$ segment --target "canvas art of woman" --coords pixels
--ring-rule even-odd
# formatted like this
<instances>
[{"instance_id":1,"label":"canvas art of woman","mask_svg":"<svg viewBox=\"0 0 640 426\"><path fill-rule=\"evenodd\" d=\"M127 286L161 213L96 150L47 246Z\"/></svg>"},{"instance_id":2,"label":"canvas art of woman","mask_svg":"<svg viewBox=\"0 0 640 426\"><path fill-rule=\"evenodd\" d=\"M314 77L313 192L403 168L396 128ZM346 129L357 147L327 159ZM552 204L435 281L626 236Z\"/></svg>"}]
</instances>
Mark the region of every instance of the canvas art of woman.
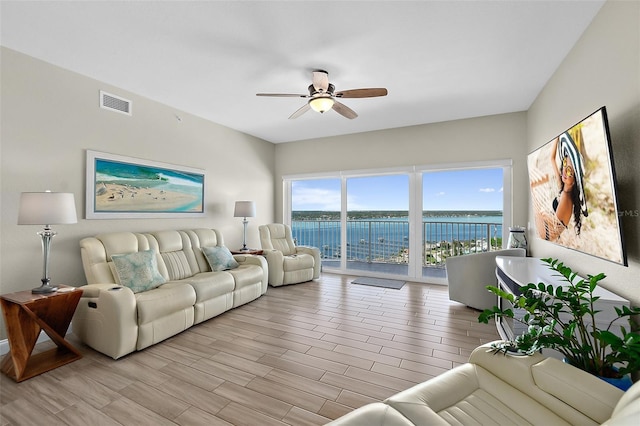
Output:
<instances>
[{"instance_id":1,"label":"canvas art of woman","mask_svg":"<svg viewBox=\"0 0 640 426\"><path fill-rule=\"evenodd\" d=\"M528 169L536 235L541 239L589 253L618 262L623 262L621 247L615 244L620 238L620 232L613 183L613 172L610 164L604 116L602 112L598 111L528 155Z\"/></svg>"}]
</instances>

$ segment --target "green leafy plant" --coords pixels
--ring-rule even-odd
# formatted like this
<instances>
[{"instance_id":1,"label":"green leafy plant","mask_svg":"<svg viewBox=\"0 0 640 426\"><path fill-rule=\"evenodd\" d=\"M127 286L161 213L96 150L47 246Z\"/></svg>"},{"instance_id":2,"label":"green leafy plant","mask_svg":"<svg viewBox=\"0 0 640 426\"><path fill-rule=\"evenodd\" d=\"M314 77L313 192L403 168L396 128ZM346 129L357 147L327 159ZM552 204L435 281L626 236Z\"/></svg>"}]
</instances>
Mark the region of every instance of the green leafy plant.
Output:
<instances>
[{"instance_id":1,"label":"green leafy plant","mask_svg":"<svg viewBox=\"0 0 640 426\"><path fill-rule=\"evenodd\" d=\"M640 370L640 334L635 331L634 316L640 315L640 308L615 307L616 317L604 328L598 328L596 321L599 312L594 303L600 298L593 293L599 282L606 277L603 273L583 279L558 259L541 259L554 271L562 277L563 284L556 286L540 283L530 283L520 288L521 294L517 296L493 286L487 286L488 290L517 308L521 315L516 315L513 308L502 309L497 306L483 311L478 318L479 322L486 323L493 318L509 318L526 326L527 330L512 341L505 341L494 344L493 349L498 352L516 352L531 354L544 348L554 349L562 354L569 363L592 374L604 377L616 378ZM622 318L628 319L628 329L623 326L619 328L619 336L611 332L614 322Z\"/></svg>"}]
</instances>

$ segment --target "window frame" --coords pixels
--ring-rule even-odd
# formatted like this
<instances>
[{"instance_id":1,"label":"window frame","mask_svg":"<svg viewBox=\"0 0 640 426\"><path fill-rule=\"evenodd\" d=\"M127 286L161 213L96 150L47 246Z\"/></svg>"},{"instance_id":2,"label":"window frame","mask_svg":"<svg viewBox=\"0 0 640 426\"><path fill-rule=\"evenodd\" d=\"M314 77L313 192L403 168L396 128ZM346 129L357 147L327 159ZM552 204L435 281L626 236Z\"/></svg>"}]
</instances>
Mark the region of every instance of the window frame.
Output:
<instances>
[{"instance_id":1,"label":"window frame","mask_svg":"<svg viewBox=\"0 0 640 426\"><path fill-rule=\"evenodd\" d=\"M361 177L380 176L398 174L407 174L409 178L409 229L410 235L415 235L417 231L416 227L422 223L423 189L423 174L431 172L496 168L503 168L503 206L502 239L504 248L508 238L508 229L512 226L513 210L512 186L513 182L513 161L509 159L499 159L482 161L430 164L401 167L383 168L356 170L344 170L329 172L282 175L283 190L282 223L292 226L292 182L300 180L341 179L341 246L346 248L347 210L347 179L355 177ZM412 254L409 263L408 276L403 278L424 283L428 281L422 276L422 262L418 261L422 255L422 237L418 238L409 238L409 250ZM346 258L342 255L339 269L331 268L331 272L346 274L353 274L346 267ZM428 282L446 285L446 279L430 278Z\"/></svg>"}]
</instances>

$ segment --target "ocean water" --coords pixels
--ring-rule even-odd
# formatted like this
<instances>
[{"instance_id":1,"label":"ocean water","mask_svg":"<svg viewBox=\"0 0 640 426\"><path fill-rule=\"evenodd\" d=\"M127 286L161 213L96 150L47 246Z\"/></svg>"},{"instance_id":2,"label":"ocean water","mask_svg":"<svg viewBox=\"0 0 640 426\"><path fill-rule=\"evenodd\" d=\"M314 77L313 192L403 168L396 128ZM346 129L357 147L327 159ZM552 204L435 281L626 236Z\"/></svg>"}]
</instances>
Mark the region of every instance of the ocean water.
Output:
<instances>
[{"instance_id":1,"label":"ocean water","mask_svg":"<svg viewBox=\"0 0 640 426\"><path fill-rule=\"evenodd\" d=\"M158 167L149 166L102 159L97 159L95 164L96 176L96 181L140 181L149 182L158 181L172 184L178 186L201 186L204 181L204 176L200 174L185 172Z\"/></svg>"},{"instance_id":2,"label":"ocean water","mask_svg":"<svg viewBox=\"0 0 640 426\"><path fill-rule=\"evenodd\" d=\"M366 260L373 259L386 259L400 257L409 247L410 236L408 217L398 217L396 218L348 220L347 225L347 248L346 252L348 259ZM436 247L446 242L462 241L466 242L473 241L486 247L490 238L502 238L502 216L456 215L450 216L424 216L419 236L424 236L425 249ZM338 258L341 252L340 221L334 220L305 220L292 222L292 234L298 244L319 247L325 258Z\"/></svg>"}]
</instances>

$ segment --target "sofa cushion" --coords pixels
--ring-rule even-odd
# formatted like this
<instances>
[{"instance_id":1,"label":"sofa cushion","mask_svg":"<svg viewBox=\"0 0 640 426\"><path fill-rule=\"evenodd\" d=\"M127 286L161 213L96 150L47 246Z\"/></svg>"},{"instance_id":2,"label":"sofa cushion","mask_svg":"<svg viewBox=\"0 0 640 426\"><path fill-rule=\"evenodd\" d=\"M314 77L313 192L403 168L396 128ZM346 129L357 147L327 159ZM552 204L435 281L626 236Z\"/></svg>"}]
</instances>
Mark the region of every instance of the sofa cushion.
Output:
<instances>
[{"instance_id":1,"label":"sofa cushion","mask_svg":"<svg viewBox=\"0 0 640 426\"><path fill-rule=\"evenodd\" d=\"M148 323L193 306L196 301L196 295L193 287L188 284L181 282L169 282L154 289L136 294L136 305L139 325Z\"/></svg>"},{"instance_id":2,"label":"sofa cushion","mask_svg":"<svg viewBox=\"0 0 640 426\"><path fill-rule=\"evenodd\" d=\"M206 258L212 271L216 272L233 269L239 266L238 262L234 258L229 249L223 246L215 246L211 247L202 247L202 251Z\"/></svg>"},{"instance_id":3,"label":"sofa cushion","mask_svg":"<svg viewBox=\"0 0 640 426\"><path fill-rule=\"evenodd\" d=\"M135 293L143 292L157 287L166 282L165 278L159 273L158 268L156 254L151 250L146 250L127 254L113 254L112 258L118 279L120 284L129 288Z\"/></svg>"},{"instance_id":4,"label":"sofa cushion","mask_svg":"<svg viewBox=\"0 0 640 426\"><path fill-rule=\"evenodd\" d=\"M261 282L263 275L263 270L259 266L251 264L246 264L232 270L228 271L235 279L235 288L236 290L247 286L256 284Z\"/></svg>"},{"instance_id":5,"label":"sofa cushion","mask_svg":"<svg viewBox=\"0 0 640 426\"><path fill-rule=\"evenodd\" d=\"M194 274L193 273L186 256L183 251L173 251L169 252L161 253L162 259L164 260L170 280L179 280L190 277Z\"/></svg>"},{"instance_id":6,"label":"sofa cushion","mask_svg":"<svg viewBox=\"0 0 640 426\"><path fill-rule=\"evenodd\" d=\"M296 255L290 255L284 257L284 261L283 268L285 272L296 271L304 269L312 269L314 266L314 259L312 255L306 254L298 254Z\"/></svg>"},{"instance_id":7,"label":"sofa cushion","mask_svg":"<svg viewBox=\"0 0 640 426\"><path fill-rule=\"evenodd\" d=\"M95 238L99 240L103 246L106 261L114 255L126 253L131 253L150 249L148 241L142 234L127 232L116 232L96 235Z\"/></svg>"},{"instance_id":8,"label":"sofa cushion","mask_svg":"<svg viewBox=\"0 0 640 426\"><path fill-rule=\"evenodd\" d=\"M197 274L183 281L189 284L195 289L196 295L196 302L205 301L226 294L233 292L235 285L233 276L228 272L219 271L221 272L206 272Z\"/></svg>"}]
</instances>

